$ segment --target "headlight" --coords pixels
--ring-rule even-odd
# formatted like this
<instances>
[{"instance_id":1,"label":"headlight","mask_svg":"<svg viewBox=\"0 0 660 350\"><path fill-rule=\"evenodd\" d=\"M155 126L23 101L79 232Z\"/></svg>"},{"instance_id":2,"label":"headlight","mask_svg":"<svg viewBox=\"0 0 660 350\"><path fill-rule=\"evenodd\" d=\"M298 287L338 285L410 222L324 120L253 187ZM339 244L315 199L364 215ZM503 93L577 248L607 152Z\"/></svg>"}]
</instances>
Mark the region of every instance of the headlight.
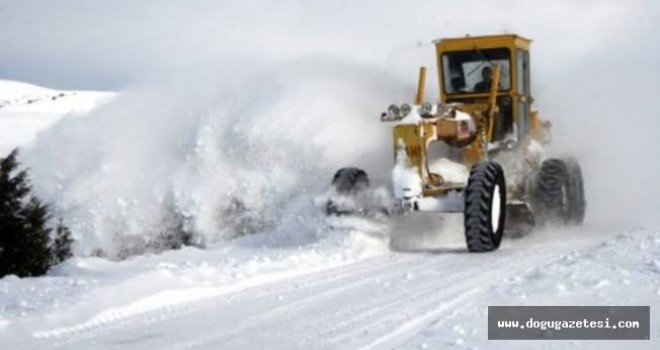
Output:
<instances>
[{"instance_id":1,"label":"headlight","mask_svg":"<svg viewBox=\"0 0 660 350\"><path fill-rule=\"evenodd\" d=\"M403 104L402 104L400 109L401 115L402 117L406 117L411 111L411 107L409 104L405 103Z\"/></svg>"},{"instance_id":2,"label":"headlight","mask_svg":"<svg viewBox=\"0 0 660 350\"><path fill-rule=\"evenodd\" d=\"M448 109L448 107L447 105L442 103L443 102L439 102L437 105L436 110L436 114L439 116L444 116Z\"/></svg>"},{"instance_id":3,"label":"headlight","mask_svg":"<svg viewBox=\"0 0 660 350\"><path fill-rule=\"evenodd\" d=\"M401 118L401 115L400 110L398 106L394 104L393 104L389 106L388 109L387 115L389 120L397 120Z\"/></svg>"},{"instance_id":4,"label":"headlight","mask_svg":"<svg viewBox=\"0 0 660 350\"><path fill-rule=\"evenodd\" d=\"M420 110L422 116L426 116L431 115L433 106L430 103L426 102L422 104Z\"/></svg>"}]
</instances>

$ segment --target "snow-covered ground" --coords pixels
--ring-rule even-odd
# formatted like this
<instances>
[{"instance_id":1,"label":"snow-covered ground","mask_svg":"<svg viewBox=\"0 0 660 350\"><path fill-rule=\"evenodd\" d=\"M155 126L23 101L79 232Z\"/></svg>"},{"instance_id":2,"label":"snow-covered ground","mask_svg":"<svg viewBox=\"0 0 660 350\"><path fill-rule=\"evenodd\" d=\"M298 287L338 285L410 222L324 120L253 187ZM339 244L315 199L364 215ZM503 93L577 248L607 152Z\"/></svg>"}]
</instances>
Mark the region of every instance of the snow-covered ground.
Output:
<instances>
[{"instance_id":1,"label":"snow-covered ground","mask_svg":"<svg viewBox=\"0 0 660 350\"><path fill-rule=\"evenodd\" d=\"M506 242L499 252L485 255L466 254L461 246L450 246L446 250L429 253L406 254L389 252L384 242L355 232L335 232L313 245L291 249L255 248L260 242L253 237L246 242L240 239L222 249L202 251L191 248L159 255L138 257L119 263L92 258L78 258L61 265L46 277L19 280L13 276L0 280L1 305L0 344L5 348L142 348L147 349L228 348L284 348L288 349L333 348L471 349L488 348L592 348L619 349L622 345L638 349L654 349L656 341L609 342L597 341L487 341L486 319L487 305L651 305L653 311L660 307L660 232L644 231L620 233L583 229L546 231L525 239ZM660 336L658 313L652 312L652 340Z\"/></svg>"},{"instance_id":2,"label":"snow-covered ground","mask_svg":"<svg viewBox=\"0 0 660 350\"><path fill-rule=\"evenodd\" d=\"M446 231L445 248L428 253L402 253L390 251L382 227L373 221L329 222L315 214L314 200L319 192L293 196L288 193L287 216L275 229L228 241L217 242L204 250L193 248L135 257L120 262L91 257L77 257L56 267L45 277L20 279L11 275L0 279L0 349L60 348L140 348L144 349L235 348L425 348L434 349L523 348L619 348L652 349L658 347L660 294L660 230L621 231L592 226L576 229L555 228L518 240L506 240L500 250L491 254L466 254L460 230ZM487 341L486 316L487 305L652 305L652 341L543 341ZM98 136L99 128L110 127L108 113L93 108L110 101L112 94L55 91L4 81L2 89L21 93L5 93L0 112L0 127L4 151L22 145L33 168L35 159L45 160L43 152L53 145L67 149L56 142L82 142ZM82 169L74 161L60 177L66 189L68 179L87 181L95 169ZM61 191L74 204L88 210L71 192ZM42 180L49 169L44 165L35 170ZM316 142L322 144L331 134L317 134ZM292 106L268 105L281 113ZM97 147L99 158L113 149ZM34 145L34 135L45 130ZM202 124L197 131L211 133ZM73 113L92 110L90 115ZM292 126L312 127L304 123ZM62 215L73 213L62 209Z\"/></svg>"}]
</instances>

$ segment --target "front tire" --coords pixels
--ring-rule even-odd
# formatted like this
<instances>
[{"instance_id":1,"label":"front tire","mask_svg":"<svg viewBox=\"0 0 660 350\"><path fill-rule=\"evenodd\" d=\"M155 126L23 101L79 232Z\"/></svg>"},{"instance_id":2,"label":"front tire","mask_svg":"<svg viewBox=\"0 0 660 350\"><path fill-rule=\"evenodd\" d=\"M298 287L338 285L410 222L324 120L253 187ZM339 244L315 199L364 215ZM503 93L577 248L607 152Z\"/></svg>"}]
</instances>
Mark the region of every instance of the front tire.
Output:
<instances>
[{"instance_id":1,"label":"front tire","mask_svg":"<svg viewBox=\"0 0 660 350\"><path fill-rule=\"evenodd\" d=\"M500 165L494 162L483 162L472 167L465 192L465 200L464 223L467 247L470 252L486 252L496 250L500 245L505 224L506 210L506 189L504 173Z\"/></svg>"},{"instance_id":2,"label":"front tire","mask_svg":"<svg viewBox=\"0 0 660 350\"><path fill-rule=\"evenodd\" d=\"M361 169L353 167L346 167L338 170L333 177L331 185L335 193L340 197L350 197L354 199L358 196L358 194L369 188L370 182L366 172ZM352 214L355 212L355 208L346 208L336 201L331 198L326 202L326 215L343 215ZM350 203L354 205L356 203Z\"/></svg>"}]
</instances>

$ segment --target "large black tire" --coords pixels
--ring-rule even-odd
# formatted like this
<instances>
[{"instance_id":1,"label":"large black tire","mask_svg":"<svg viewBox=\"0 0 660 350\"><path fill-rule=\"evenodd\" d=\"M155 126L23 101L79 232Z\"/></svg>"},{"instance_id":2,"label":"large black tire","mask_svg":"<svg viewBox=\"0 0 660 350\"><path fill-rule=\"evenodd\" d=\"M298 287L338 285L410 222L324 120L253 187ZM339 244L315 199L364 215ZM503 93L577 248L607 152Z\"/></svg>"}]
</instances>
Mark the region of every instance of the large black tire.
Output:
<instances>
[{"instance_id":1,"label":"large black tire","mask_svg":"<svg viewBox=\"0 0 660 350\"><path fill-rule=\"evenodd\" d=\"M346 167L338 170L333 177L331 184L336 193L343 196L354 196L363 191L369 188L370 184L367 174L364 170L353 167ZM326 205L326 214L331 215L353 214L352 210L341 209L331 198Z\"/></svg>"},{"instance_id":2,"label":"large black tire","mask_svg":"<svg viewBox=\"0 0 660 350\"><path fill-rule=\"evenodd\" d=\"M537 200L540 211L537 216L539 217L542 224L581 224L584 219L585 211L585 204L584 189L581 170L578 163L571 159L565 160L554 158L544 160L539 171Z\"/></svg>"},{"instance_id":3,"label":"large black tire","mask_svg":"<svg viewBox=\"0 0 660 350\"><path fill-rule=\"evenodd\" d=\"M345 194L353 194L368 188L370 184L367 174L364 170L353 167L346 167L338 170L333 177L331 184L338 193Z\"/></svg>"},{"instance_id":4,"label":"large black tire","mask_svg":"<svg viewBox=\"0 0 660 350\"><path fill-rule=\"evenodd\" d=\"M486 252L496 250L500 245L505 225L506 209L506 189L504 173L500 165L494 162L483 162L472 167L465 192L464 223L467 247L470 252Z\"/></svg>"},{"instance_id":5,"label":"large black tire","mask_svg":"<svg viewBox=\"0 0 660 350\"><path fill-rule=\"evenodd\" d=\"M554 223L565 224L568 219L568 194L570 179L568 169L565 162L560 159L551 158L544 161L539 172L537 197L539 210L540 211L537 215L541 224L546 224Z\"/></svg>"},{"instance_id":6,"label":"large black tire","mask_svg":"<svg viewBox=\"0 0 660 350\"><path fill-rule=\"evenodd\" d=\"M583 178L581 168L577 160L568 157L565 161L569 174L569 212L568 223L575 225L580 225L583 223L586 211L586 203Z\"/></svg>"}]
</instances>

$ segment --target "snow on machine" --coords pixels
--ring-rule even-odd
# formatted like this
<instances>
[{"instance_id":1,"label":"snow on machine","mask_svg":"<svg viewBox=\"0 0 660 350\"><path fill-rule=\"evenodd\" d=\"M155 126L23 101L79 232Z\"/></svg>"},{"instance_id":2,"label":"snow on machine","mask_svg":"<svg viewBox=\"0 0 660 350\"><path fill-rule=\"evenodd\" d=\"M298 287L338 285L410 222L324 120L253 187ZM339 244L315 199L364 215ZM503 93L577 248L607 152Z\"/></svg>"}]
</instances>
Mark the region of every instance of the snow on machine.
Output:
<instances>
[{"instance_id":1,"label":"snow on machine","mask_svg":"<svg viewBox=\"0 0 660 350\"><path fill-rule=\"evenodd\" d=\"M375 210L368 204L370 183L366 171L356 168L341 168L332 179L333 196L327 202L326 211L328 215L366 215L374 211L386 212L394 224L391 230L391 246L406 249L406 240L418 231L426 235L439 236L445 218L452 213L462 213L466 244L469 252L486 252L498 249L503 236L519 236L530 232L533 227L550 223L582 224L585 213L585 201L582 175L579 163L572 158L548 158L544 147L551 142L549 122L541 120L537 111L531 109L532 103L529 54L530 41L515 34L444 39L435 41L440 89L439 103L425 102L426 67L420 68L415 104L390 105L380 121L393 124L393 141L394 167L392 171L393 195L391 207Z\"/></svg>"}]
</instances>

